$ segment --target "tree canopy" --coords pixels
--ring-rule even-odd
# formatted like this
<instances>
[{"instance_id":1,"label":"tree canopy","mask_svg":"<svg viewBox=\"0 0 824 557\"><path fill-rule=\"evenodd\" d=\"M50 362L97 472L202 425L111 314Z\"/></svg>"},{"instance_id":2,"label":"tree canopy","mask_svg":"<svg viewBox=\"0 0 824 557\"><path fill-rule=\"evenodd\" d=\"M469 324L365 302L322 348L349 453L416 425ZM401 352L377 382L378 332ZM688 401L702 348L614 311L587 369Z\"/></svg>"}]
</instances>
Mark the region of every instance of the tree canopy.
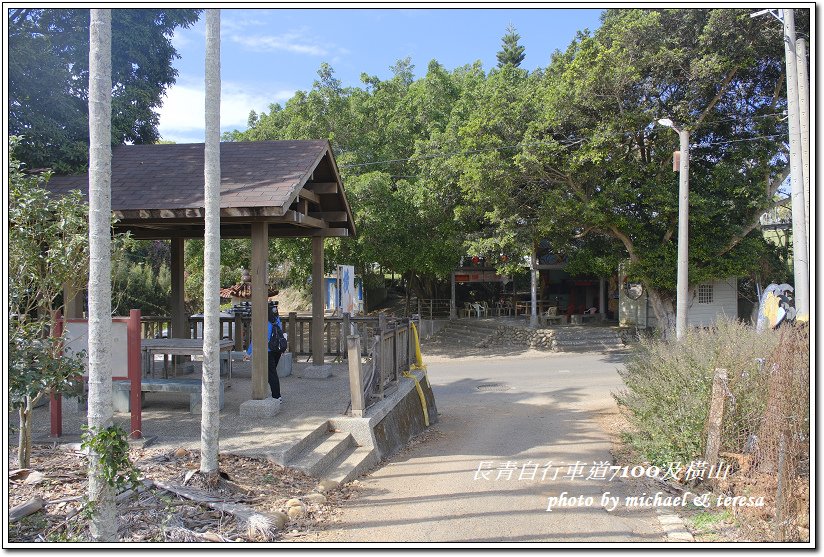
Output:
<instances>
[{"instance_id":1,"label":"tree canopy","mask_svg":"<svg viewBox=\"0 0 824 557\"><path fill-rule=\"evenodd\" d=\"M9 10L9 69L9 134L23 136L18 157L31 168L50 167L59 173L82 170L88 162L88 103L89 9L41 9L15 8ZM175 82L177 72L171 65L178 55L170 39L177 27L188 27L197 21L200 10L184 9L141 9L113 9L112 80L112 143L153 143L159 139L157 110L168 87Z\"/></svg>"},{"instance_id":2,"label":"tree canopy","mask_svg":"<svg viewBox=\"0 0 824 557\"><path fill-rule=\"evenodd\" d=\"M283 105L272 105L268 113L251 115L249 130L229 135L236 140L330 138L351 200L360 236L356 241L330 241L332 254L362 264L377 263L412 277L445 278L463 254L489 254L504 271L517 271L536 242L548 239L555 253L568 256L572 272L615 270L619 261L629 260L625 271L648 287L656 314L666 320L673 312L676 271L678 174L672 171L672 152L679 147L677 134L655 123L667 117L691 131L690 282L749 275L763 268L773 249L758 231L758 218L773 202L773 196L786 176L784 60L781 26L768 18L752 19L747 9L615 9L604 11L598 31L581 31L566 50L553 53L549 66L528 73L516 65L522 50L486 73L478 62L449 71L433 60L422 78L415 79L411 59L398 61L389 80L363 74L361 87L343 87L325 63L311 92L301 91ZM796 22L800 32L809 27L809 11L799 9ZM504 46L517 44L517 34L510 28Z\"/></svg>"}]
</instances>

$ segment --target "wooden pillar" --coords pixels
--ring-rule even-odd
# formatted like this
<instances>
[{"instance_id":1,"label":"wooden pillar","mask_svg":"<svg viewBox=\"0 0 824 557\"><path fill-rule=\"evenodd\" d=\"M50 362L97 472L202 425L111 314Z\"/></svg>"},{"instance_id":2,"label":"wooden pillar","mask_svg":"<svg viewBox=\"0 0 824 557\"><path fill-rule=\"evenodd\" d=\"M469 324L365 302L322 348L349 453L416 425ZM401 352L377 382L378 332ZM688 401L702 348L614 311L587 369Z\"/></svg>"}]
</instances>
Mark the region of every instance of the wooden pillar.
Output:
<instances>
[{"instance_id":1,"label":"wooden pillar","mask_svg":"<svg viewBox=\"0 0 824 557\"><path fill-rule=\"evenodd\" d=\"M184 254L185 240L182 238L171 238L171 262L170 266L171 276L171 330L169 333L169 338L189 338L190 334L188 319L185 309L184 266Z\"/></svg>"},{"instance_id":2,"label":"wooden pillar","mask_svg":"<svg viewBox=\"0 0 824 557\"><path fill-rule=\"evenodd\" d=\"M312 361L314 366L322 366L324 362L324 344L323 340L324 320L324 305L323 301L324 287L324 279L323 272L324 268L323 237L315 235L312 239L312 347Z\"/></svg>"},{"instance_id":3,"label":"wooden pillar","mask_svg":"<svg viewBox=\"0 0 824 557\"><path fill-rule=\"evenodd\" d=\"M606 316L606 279L603 277L600 278L599 301L599 312L602 316L603 320Z\"/></svg>"},{"instance_id":4,"label":"wooden pillar","mask_svg":"<svg viewBox=\"0 0 824 557\"><path fill-rule=\"evenodd\" d=\"M268 352L267 348L268 320L268 280L267 271L268 249L268 223L254 222L252 226L251 313L251 341L253 346L252 359L252 399L258 400L267 398L269 394L268 381Z\"/></svg>"}]
</instances>

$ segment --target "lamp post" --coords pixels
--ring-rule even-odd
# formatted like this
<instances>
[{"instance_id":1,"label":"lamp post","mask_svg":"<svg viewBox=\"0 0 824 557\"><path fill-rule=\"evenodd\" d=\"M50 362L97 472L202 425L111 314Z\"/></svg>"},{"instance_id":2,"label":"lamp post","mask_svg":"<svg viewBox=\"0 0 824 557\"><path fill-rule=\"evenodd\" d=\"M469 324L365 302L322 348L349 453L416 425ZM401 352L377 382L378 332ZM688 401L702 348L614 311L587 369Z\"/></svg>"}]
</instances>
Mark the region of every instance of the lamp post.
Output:
<instances>
[{"instance_id":1,"label":"lamp post","mask_svg":"<svg viewBox=\"0 0 824 557\"><path fill-rule=\"evenodd\" d=\"M676 309L676 340L682 339L686 333L688 304L688 228L689 206L689 131L675 126L671 119L666 118L658 120L659 125L671 128L678 133L680 141L679 186L678 239L677 286Z\"/></svg>"}]
</instances>

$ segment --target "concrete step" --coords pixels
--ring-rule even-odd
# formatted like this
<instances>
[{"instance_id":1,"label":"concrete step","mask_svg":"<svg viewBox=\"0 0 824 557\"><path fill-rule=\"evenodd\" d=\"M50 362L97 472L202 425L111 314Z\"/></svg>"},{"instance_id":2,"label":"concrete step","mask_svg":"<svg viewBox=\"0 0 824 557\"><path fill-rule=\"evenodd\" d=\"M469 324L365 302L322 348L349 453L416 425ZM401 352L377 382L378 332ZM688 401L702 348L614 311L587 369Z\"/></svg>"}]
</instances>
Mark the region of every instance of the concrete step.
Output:
<instances>
[{"instance_id":1,"label":"concrete step","mask_svg":"<svg viewBox=\"0 0 824 557\"><path fill-rule=\"evenodd\" d=\"M599 343L595 342L589 343L575 343L577 344L559 343L556 342L553 346L553 350L564 352L580 352L593 351L616 350L627 348L622 342L611 343Z\"/></svg>"},{"instance_id":2,"label":"concrete step","mask_svg":"<svg viewBox=\"0 0 824 557\"><path fill-rule=\"evenodd\" d=\"M555 342L560 344L575 345L583 345L607 343L615 343L622 342L620 338L613 337L595 338L559 338L555 337Z\"/></svg>"},{"instance_id":3,"label":"concrete step","mask_svg":"<svg viewBox=\"0 0 824 557\"><path fill-rule=\"evenodd\" d=\"M586 338L594 339L615 338L621 338L618 334L613 331L593 331L592 333L575 331L574 332L557 329L554 334L555 338L567 338L571 339Z\"/></svg>"},{"instance_id":4,"label":"concrete step","mask_svg":"<svg viewBox=\"0 0 824 557\"><path fill-rule=\"evenodd\" d=\"M330 465L322 476L322 480L334 482L339 485L353 480L366 471L378 462L377 449L355 445L342 452L336 460Z\"/></svg>"},{"instance_id":5,"label":"concrete step","mask_svg":"<svg viewBox=\"0 0 824 557\"><path fill-rule=\"evenodd\" d=\"M325 421L298 442L279 452L272 454L273 459L278 465L287 466L290 462L295 460L301 453L305 453L322 442L325 438L329 436L333 429L327 420Z\"/></svg>"},{"instance_id":6,"label":"concrete step","mask_svg":"<svg viewBox=\"0 0 824 557\"><path fill-rule=\"evenodd\" d=\"M330 434L317 445L297 456L294 461L288 461L287 466L301 470L314 477L321 477L335 460L349 448L356 446L355 440L350 433L335 432Z\"/></svg>"},{"instance_id":7,"label":"concrete step","mask_svg":"<svg viewBox=\"0 0 824 557\"><path fill-rule=\"evenodd\" d=\"M493 333L479 333L450 330L442 332L438 336L438 338L446 338L458 340L464 339L470 341L474 340L479 341L490 337Z\"/></svg>"}]
</instances>

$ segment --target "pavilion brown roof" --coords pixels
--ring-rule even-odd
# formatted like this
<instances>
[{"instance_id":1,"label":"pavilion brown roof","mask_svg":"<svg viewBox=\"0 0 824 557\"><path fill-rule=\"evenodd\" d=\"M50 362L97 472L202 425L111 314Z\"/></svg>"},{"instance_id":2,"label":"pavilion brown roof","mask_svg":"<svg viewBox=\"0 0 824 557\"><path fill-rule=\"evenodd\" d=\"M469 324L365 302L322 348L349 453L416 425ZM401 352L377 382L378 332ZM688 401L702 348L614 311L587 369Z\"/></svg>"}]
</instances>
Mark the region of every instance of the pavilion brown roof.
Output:
<instances>
[{"instance_id":1,"label":"pavilion brown roof","mask_svg":"<svg viewBox=\"0 0 824 557\"><path fill-rule=\"evenodd\" d=\"M225 142L220 144L221 164L221 237L247 237L251 222L267 221L274 236L347 236L356 234L351 213L329 143L326 139L252 142ZM116 228L133 231L136 237L157 238L202 236L204 211L204 144L123 145L114 147L112 153L111 201L113 214L118 220ZM48 188L59 195L76 188L88 195L88 174L76 176L54 176L49 183Z\"/></svg>"}]
</instances>

